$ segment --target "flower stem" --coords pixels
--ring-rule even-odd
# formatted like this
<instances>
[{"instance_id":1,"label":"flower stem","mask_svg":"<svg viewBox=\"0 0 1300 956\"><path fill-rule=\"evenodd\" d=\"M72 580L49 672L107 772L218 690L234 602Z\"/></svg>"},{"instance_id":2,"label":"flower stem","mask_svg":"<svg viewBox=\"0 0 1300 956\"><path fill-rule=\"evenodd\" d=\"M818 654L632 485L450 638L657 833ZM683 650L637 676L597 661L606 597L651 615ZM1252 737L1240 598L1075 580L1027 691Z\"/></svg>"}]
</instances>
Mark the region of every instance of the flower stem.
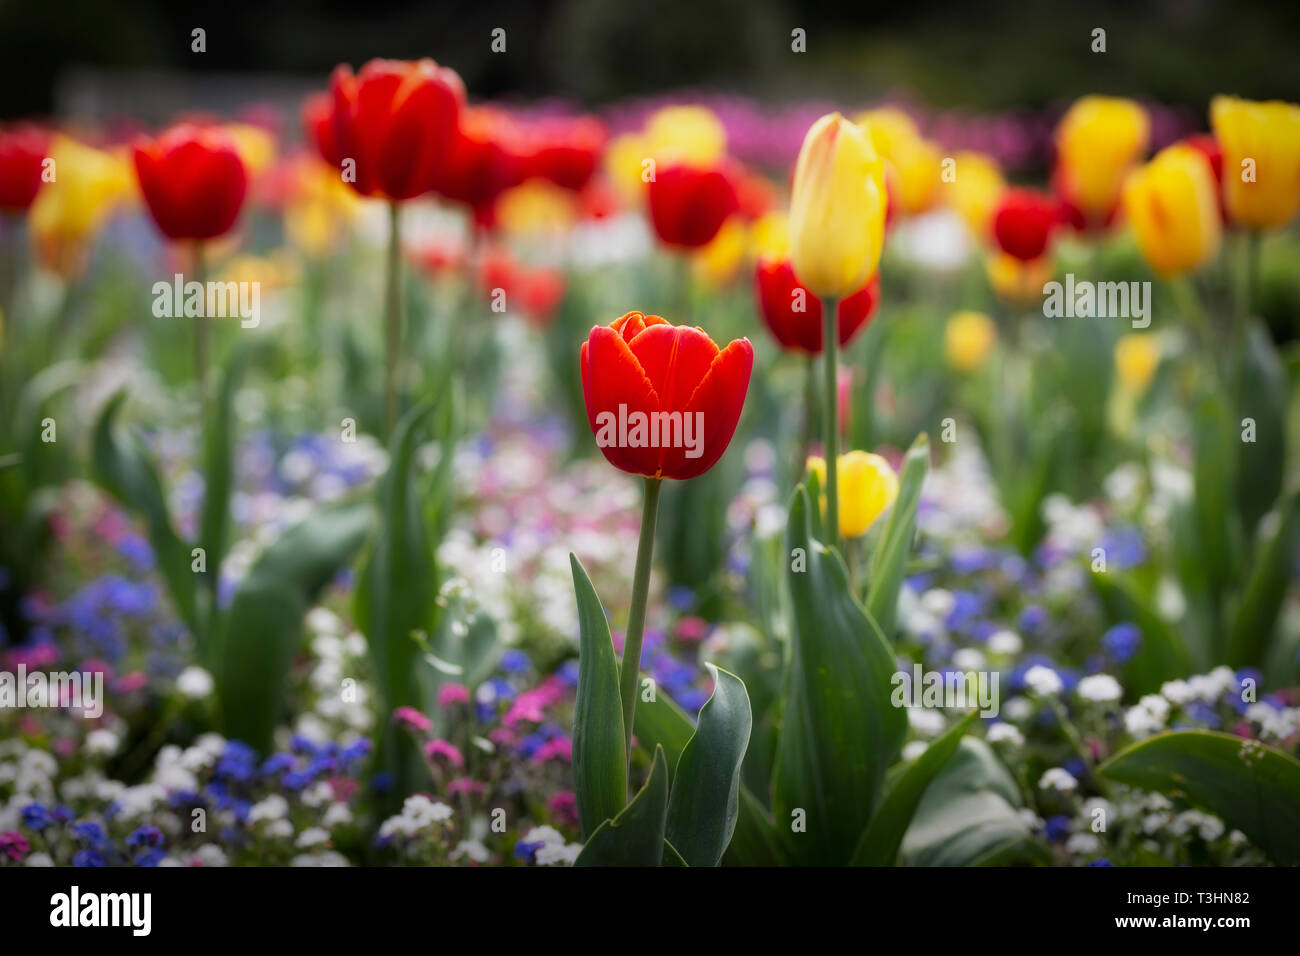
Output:
<instances>
[{"instance_id":1,"label":"flower stem","mask_svg":"<svg viewBox=\"0 0 1300 956\"><path fill-rule=\"evenodd\" d=\"M818 408L816 362L815 356L810 354L806 360L804 398L804 416L801 436L793 471L793 485L801 482L806 470L806 465L815 432L817 408Z\"/></svg>"},{"instance_id":2,"label":"flower stem","mask_svg":"<svg viewBox=\"0 0 1300 956\"><path fill-rule=\"evenodd\" d=\"M204 308L195 319L194 338L194 373L199 394L200 414L200 426L205 426L208 419L209 389L210 318L206 316L206 263L203 243L199 241L194 244L194 265L197 281L204 296Z\"/></svg>"},{"instance_id":3,"label":"flower stem","mask_svg":"<svg viewBox=\"0 0 1300 956\"><path fill-rule=\"evenodd\" d=\"M384 385L384 438L388 437L394 428L397 416L397 366L401 343L402 319L401 294L401 254L400 205L395 201L390 203L390 239L387 262L385 297L385 329L386 335Z\"/></svg>"},{"instance_id":4,"label":"flower stem","mask_svg":"<svg viewBox=\"0 0 1300 956\"><path fill-rule=\"evenodd\" d=\"M630 761L640 662L659 498L662 482L661 478L646 477L645 481L642 519L634 575L633 588L622 658L620 685L626 752Z\"/></svg>"},{"instance_id":5,"label":"flower stem","mask_svg":"<svg viewBox=\"0 0 1300 956\"><path fill-rule=\"evenodd\" d=\"M825 358L824 411L823 423L825 438L824 454L826 462L826 494L827 506L825 535L829 546L839 547L838 462L839 438L838 377L838 346L837 299L828 296L823 298L823 341Z\"/></svg>"}]
</instances>

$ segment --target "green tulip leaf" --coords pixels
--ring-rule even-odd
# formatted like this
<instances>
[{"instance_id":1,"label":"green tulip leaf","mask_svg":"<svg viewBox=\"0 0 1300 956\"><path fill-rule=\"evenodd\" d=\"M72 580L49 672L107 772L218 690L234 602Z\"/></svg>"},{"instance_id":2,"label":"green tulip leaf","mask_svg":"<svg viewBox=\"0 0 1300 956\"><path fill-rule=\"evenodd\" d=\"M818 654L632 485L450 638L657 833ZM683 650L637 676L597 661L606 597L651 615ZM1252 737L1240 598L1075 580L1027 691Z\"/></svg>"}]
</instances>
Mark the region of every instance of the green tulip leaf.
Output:
<instances>
[{"instance_id":1,"label":"green tulip leaf","mask_svg":"<svg viewBox=\"0 0 1300 956\"><path fill-rule=\"evenodd\" d=\"M889 516L870 567L870 583L866 599L866 609L887 639L892 641L895 629L898 596L902 585L915 534L916 514L922 488L929 466L929 450L927 437L923 432L915 441L905 457L900 476L898 494Z\"/></svg>"},{"instance_id":2,"label":"green tulip leaf","mask_svg":"<svg viewBox=\"0 0 1300 956\"><path fill-rule=\"evenodd\" d=\"M667 766L662 748L657 747L650 775L643 787L617 815L601 823L590 836L575 862L575 866L660 866L665 856L665 832L669 787Z\"/></svg>"}]
</instances>

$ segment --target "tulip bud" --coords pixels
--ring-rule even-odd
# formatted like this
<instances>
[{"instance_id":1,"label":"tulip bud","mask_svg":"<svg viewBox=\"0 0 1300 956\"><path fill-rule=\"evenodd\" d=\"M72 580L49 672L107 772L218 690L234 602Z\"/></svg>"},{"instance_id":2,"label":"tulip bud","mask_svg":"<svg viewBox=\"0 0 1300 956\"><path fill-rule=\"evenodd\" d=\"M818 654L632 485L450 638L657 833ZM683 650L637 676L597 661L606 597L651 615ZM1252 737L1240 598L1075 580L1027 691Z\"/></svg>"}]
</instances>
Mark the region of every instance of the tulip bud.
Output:
<instances>
[{"instance_id":1,"label":"tulip bud","mask_svg":"<svg viewBox=\"0 0 1300 956\"><path fill-rule=\"evenodd\" d=\"M993 216L993 232L999 247L1006 253L1022 261L1032 261L1044 256L1052 235L1059 223L1059 207L1051 197L1028 189L1014 188L1003 192Z\"/></svg>"},{"instance_id":2,"label":"tulip bud","mask_svg":"<svg viewBox=\"0 0 1300 956\"><path fill-rule=\"evenodd\" d=\"M1146 112L1139 104L1127 99L1096 96L1086 96L1075 102L1062 118L1056 129L1057 169L1054 182L1064 201L1078 210L1086 227L1099 228L1108 222L1119 200L1123 183L1128 173L1147 151L1150 124Z\"/></svg>"},{"instance_id":3,"label":"tulip bud","mask_svg":"<svg viewBox=\"0 0 1300 956\"><path fill-rule=\"evenodd\" d=\"M785 349L814 355L821 354L823 347L823 305L820 299L798 283L789 260L781 257L762 257L758 263L756 271L756 289L760 313L775 338ZM838 341L841 346L847 345L857 333L867 325L879 300L879 277L875 276L864 288L839 300L837 306Z\"/></svg>"},{"instance_id":4,"label":"tulip bud","mask_svg":"<svg viewBox=\"0 0 1300 956\"><path fill-rule=\"evenodd\" d=\"M1211 124L1223 151L1223 191L1226 208L1232 221L1256 229L1274 229L1286 225L1300 208L1300 106L1280 101L1256 102L1218 95L1212 100L1210 111Z\"/></svg>"},{"instance_id":5,"label":"tulip bud","mask_svg":"<svg viewBox=\"0 0 1300 956\"><path fill-rule=\"evenodd\" d=\"M1141 395L1149 387L1160 361L1160 350L1155 336L1141 333L1130 333L1121 337L1117 342L1114 349L1114 360L1119 380L1124 387L1134 394Z\"/></svg>"},{"instance_id":6,"label":"tulip bud","mask_svg":"<svg viewBox=\"0 0 1300 956\"><path fill-rule=\"evenodd\" d=\"M153 142L142 140L134 147L134 163L142 194L153 218L164 235L173 240L207 240L221 236L231 229L242 207L247 189L247 172L235 140L223 130L183 122L169 129Z\"/></svg>"},{"instance_id":7,"label":"tulip bud","mask_svg":"<svg viewBox=\"0 0 1300 956\"><path fill-rule=\"evenodd\" d=\"M854 449L838 458L837 481L839 492L839 528L842 538L854 538L865 534L876 520L895 503L898 492L898 479L894 471L881 456ZM811 456L807 463L808 470L817 474L822 485L826 480L826 462L821 457Z\"/></svg>"},{"instance_id":8,"label":"tulip bud","mask_svg":"<svg viewBox=\"0 0 1300 956\"><path fill-rule=\"evenodd\" d=\"M944 340L946 357L951 365L960 372L970 372L981 366L987 359L997 341L996 326L986 314L972 311L958 311L951 316L945 328Z\"/></svg>"},{"instance_id":9,"label":"tulip bud","mask_svg":"<svg viewBox=\"0 0 1300 956\"><path fill-rule=\"evenodd\" d=\"M800 282L818 296L839 298L860 290L877 270L882 248L887 200L883 162L876 153L865 131L835 112L821 118L808 130L795 169L789 222L793 265Z\"/></svg>"},{"instance_id":10,"label":"tulip bud","mask_svg":"<svg viewBox=\"0 0 1300 956\"><path fill-rule=\"evenodd\" d=\"M1163 150L1149 163L1132 173L1126 182L1123 195L1125 212L1134 229L1140 251L1153 270L1165 277L1197 269L1215 256L1220 245L1221 227L1212 167L1202 152L1187 144L1176 144Z\"/></svg>"}]
</instances>

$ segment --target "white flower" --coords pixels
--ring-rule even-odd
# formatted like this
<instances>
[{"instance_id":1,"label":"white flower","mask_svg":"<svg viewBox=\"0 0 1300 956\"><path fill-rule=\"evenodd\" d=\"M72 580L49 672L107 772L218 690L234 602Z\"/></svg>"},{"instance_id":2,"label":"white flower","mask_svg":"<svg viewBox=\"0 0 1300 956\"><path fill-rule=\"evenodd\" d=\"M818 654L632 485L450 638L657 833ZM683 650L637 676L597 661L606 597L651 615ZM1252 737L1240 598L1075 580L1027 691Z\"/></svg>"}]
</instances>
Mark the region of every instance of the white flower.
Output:
<instances>
[{"instance_id":1,"label":"white flower","mask_svg":"<svg viewBox=\"0 0 1300 956\"><path fill-rule=\"evenodd\" d=\"M990 652L997 655L1013 656L1019 653L1023 647L1023 642L1020 636L1012 630L1002 629L997 631L990 636L987 645Z\"/></svg>"},{"instance_id":2,"label":"white flower","mask_svg":"<svg viewBox=\"0 0 1300 956\"><path fill-rule=\"evenodd\" d=\"M1057 767L1049 769L1042 774L1038 784L1040 789L1053 789L1063 793L1072 792L1077 786L1077 780L1073 775L1063 768Z\"/></svg>"},{"instance_id":3,"label":"white flower","mask_svg":"<svg viewBox=\"0 0 1300 956\"><path fill-rule=\"evenodd\" d=\"M333 787L326 781L320 781L307 788L301 793L301 799L304 805L314 807L323 805L331 800L333 796Z\"/></svg>"},{"instance_id":4,"label":"white flower","mask_svg":"<svg viewBox=\"0 0 1300 956\"><path fill-rule=\"evenodd\" d=\"M459 842L449 855L452 860L458 860L462 858L467 858L472 861L480 864L489 862L490 853L484 844L476 840L467 840Z\"/></svg>"},{"instance_id":5,"label":"white flower","mask_svg":"<svg viewBox=\"0 0 1300 956\"><path fill-rule=\"evenodd\" d=\"M935 588L927 591L922 595L920 601L922 609L930 614L943 619L952 611L955 604L955 596L948 590Z\"/></svg>"},{"instance_id":6,"label":"white flower","mask_svg":"<svg viewBox=\"0 0 1300 956\"><path fill-rule=\"evenodd\" d=\"M582 849L582 844L562 844L548 843L536 851L535 860L538 865L545 866L553 866L557 865L572 866Z\"/></svg>"},{"instance_id":7,"label":"white flower","mask_svg":"<svg viewBox=\"0 0 1300 956\"><path fill-rule=\"evenodd\" d=\"M1069 852L1081 855L1091 855L1096 853L1100 850L1101 844L1099 839L1095 834L1088 832L1072 834L1066 842L1066 847Z\"/></svg>"},{"instance_id":8,"label":"white flower","mask_svg":"<svg viewBox=\"0 0 1300 956\"><path fill-rule=\"evenodd\" d=\"M87 734L84 745L87 754L97 756L111 756L118 752L120 745L120 740L117 734L107 729L97 729Z\"/></svg>"},{"instance_id":9,"label":"white flower","mask_svg":"<svg viewBox=\"0 0 1300 956\"><path fill-rule=\"evenodd\" d=\"M1162 722L1167 718L1170 711L1170 707L1169 702L1159 695L1152 694L1141 697L1138 706L1143 708Z\"/></svg>"},{"instance_id":10,"label":"white flower","mask_svg":"<svg viewBox=\"0 0 1300 956\"><path fill-rule=\"evenodd\" d=\"M1007 701L1002 709L1008 720L1023 721L1031 717L1034 711L1032 703L1024 697L1016 696Z\"/></svg>"},{"instance_id":11,"label":"white flower","mask_svg":"<svg viewBox=\"0 0 1300 956\"><path fill-rule=\"evenodd\" d=\"M908 720L913 730L922 737L933 737L942 733L945 723L943 716L937 711L919 707L908 707L907 712Z\"/></svg>"},{"instance_id":12,"label":"white flower","mask_svg":"<svg viewBox=\"0 0 1300 956\"><path fill-rule=\"evenodd\" d=\"M901 756L903 761L907 762L911 762L917 759L928 749L928 745L923 741L916 740L910 742L903 747Z\"/></svg>"},{"instance_id":13,"label":"white flower","mask_svg":"<svg viewBox=\"0 0 1300 956\"><path fill-rule=\"evenodd\" d=\"M440 823L450 819L453 814L451 807L439 801L433 801L423 794L416 794L406 799L403 805L402 815L410 822L411 832L423 829L435 823Z\"/></svg>"},{"instance_id":14,"label":"white flower","mask_svg":"<svg viewBox=\"0 0 1300 956\"><path fill-rule=\"evenodd\" d=\"M193 853L191 861L193 865L207 867L224 867L228 865L228 860L225 852L220 846L213 844L204 844Z\"/></svg>"},{"instance_id":15,"label":"white flower","mask_svg":"<svg viewBox=\"0 0 1300 956\"><path fill-rule=\"evenodd\" d=\"M1136 706L1126 710L1124 721L1127 732L1134 737L1145 737L1156 733L1164 728L1164 719L1154 715L1146 707Z\"/></svg>"},{"instance_id":16,"label":"white flower","mask_svg":"<svg viewBox=\"0 0 1300 956\"><path fill-rule=\"evenodd\" d=\"M564 837L552 827L545 825L531 828L523 837L523 842L528 844L543 843L548 845L555 844L564 844Z\"/></svg>"},{"instance_id":17,"label":"white flower","mask_svg":"<svg viewBox=\"0 0 1300 956\"><path fill-rule=\"evenodd\" d=\"M264 830L265 834L271 837L279 839L291 839L294 835L294 831L292 823L287 819L276 819L268 823Z\"/></svg>"},{"instance_id":18,"label":"white flower","mask_svg":"<svg viewBox=\"0 0 1300 956\"><path fill-rule=\"evenodd\" d=\"M250 808L247 819L249 824L253 824L263 820L278 820L286 817L289 811L289 806L285 798L277 794L272 794Z\"/></svg>"},{"instance_id":19,"label":"white flower","mask_svg":"<svg viewBox=\"0 0 1300 956\"><path fill-rule=\"evenodd\" d=\"M1078 694L1082 699L1098 702L1111 702L1119 700L1122 694L1122 689L1119 683L1114 677L1104 674L1086 676L1079 681L1077 689Z\"/></svg>"},{"instance_id":20,"label":"white flower","mask_svg":"<svg viewBox=\"0 0 1300 956\"><path fill-rule=\"evenodd\" d=\"M353 814L347 805L343 803L332 803L327 809L322 819L323 826L331 828L337 826L350 824L353 820Z\"/></svg>"},{"instance_id":21,"label":"white flower","mask_svg":"<svg viewBox=\"0 0 1300 956\"><path fill-rule=\"evenodd\" d=\"M198 700L208 697L214 690L214 681L212 675L203 668L196 666L188 666L177 676L176 685L181 694L192 700Z\"/></svg>"},{"instance_id":22,"label":"white flower","mask_svg":"<svg viewBox=\"0 0 1300 956\"><path fill-rule=\"evenodd\" d=\"M301 832L295 841L295 845L300 848L309 848L318 845L328 843L330 836L327 830L317 827L309 827Z\"/></svg>"},{"instance_id":23,"label":"white flower","mask_svg":"<svg viewBox=\"0 0 1300 956\"><path fill-rule=\"evenodd\" d=\"M305 616L305 624L308 631L314 634L339 634L342 629L342 622L334 612L325 607L315 607Z\"/></svg>"},{"instance_id":24,"label":"white flower","mask_svg":"<svg viewBox=\"0 0 1300 956\"><path fill-rule=\"evenodd\" d=\"M326 851L321 853L311 854L303 854L296 856L291 860L290 865L294 867L346 867L350 865L346 857L336 851Z\"/></svg>"},{"instance_id":25,"label":"white flower","mask_svg":"<svg viewBox=\"0 0 1300 956\"><path fill-rule=\"evenodd\" d=\"M986 664L986 659L983 653L973 648L964 648L955 652L952 657L953 668L963 671L980 671L984 669Z\"/></svg>"},{"instance_id":26,"label":"white flower","mask_svg":"<svg viewBox=\"0 0 1300 956\"><path fill-rule=\"evenodd\" d=\"M1160 694L1175 705L1182 705L1193 699L1193 692L1191 686L1185 681L1179 680L1165 682L1160 689Z\"/></svg>"},{"instance_id":27,"label":"white flower","mask_svg":"<svg viewBox=\"0 0 1300 956\"><path fill-rule=\"evenodd\" d=\"M1035 665L1028 670L1024 676L1025 684L1040 696L1051 696L1059 693L1063 689L1063 684L1058 674L1050 668L1040 665Z\"/></svg>"},{"instance_id":28,"label":"white flower","mask_svg":"<svg viewBox=\"0 0 1300 956\"><path fill-rule=\"evenodd\" d=\"M54 863L49 854L42 852L36 852L31 854L26 858L24 866L32 867L53 867Z\"/></svg>"},{"instance_id":29,"label":"white flower","mask_svg":"<svg viewBox=\"0 0 1300 956\"><path fill-rule=\"evenodd\" d=\"M1020 747L1024 745L1024 738L1022 734L1014 725L1003 722L999 722L992 725L987 732L987 740L991 743L998 743L1005 742L1009 743L1014 747Z\"/></svg>"}]
</instances>

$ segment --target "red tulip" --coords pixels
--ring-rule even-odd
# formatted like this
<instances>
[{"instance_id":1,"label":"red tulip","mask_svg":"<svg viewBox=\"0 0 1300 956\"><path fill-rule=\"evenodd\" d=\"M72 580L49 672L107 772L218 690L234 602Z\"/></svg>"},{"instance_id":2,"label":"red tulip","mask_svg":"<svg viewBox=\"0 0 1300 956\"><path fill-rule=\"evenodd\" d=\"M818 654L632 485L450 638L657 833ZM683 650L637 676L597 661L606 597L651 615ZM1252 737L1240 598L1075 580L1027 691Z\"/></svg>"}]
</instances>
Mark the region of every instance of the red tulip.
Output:
<instances>
[{"instance_id":1,"label":"red tulip","mask_svg":"<svg viewBox=\"0 0 1300 956\"><path fill-rule=\"evenodd\" d=\"M743 406L753 364L753 349L747 338L733 341L722 351L702 329L672 325L661 317L632 311L608 326L596 326L581 350L582 381L590 425L607 460L622 471L657 478L687 479L704 473L718 461L732 438Z\"/></svg>"},{"instance_id":2,"label":"red tulip","mask_svg":"<svg viewBox=\"0 0 1300 956\"><path fill-rule=\"evenodd\" d=\"M756 288L760 311L768 327L784 349L819 355L823 348L823 308L821 299L811 293L797 281L790 259L766 257L759 260L756 272ZM839 346L845 346L869 322L879 299L879 277L878 272L861 290L841 300L837 308ZM795 310L801 303L802 311Z\"/></svg>"},{"instance_id":3,"label":"red tulip","mask_svg":"<svg viewBox=\"0 0 1300 956\"><path fill-rule=\"evenodd\" d=\"M468 110L462 114L457 137L435 187L437 192L447 198L469 206L479 223L486 226L491 224L495 202L502 193L523 181L527 173L528 157L520 129L506 113L496 109L480 107Z\"/></svg>"},{"instance_id":4,"label":"red tulip","mask_svg":"<svg viewBox=\"0 0 1300 956\"><path fill-rule=\"evenodd\" d=\"M547 179L561 187L576 192L584 189L596 170L607 136L605 126L592 117L579 117L574 119L546 119L537 124L531 132L537 139L536 151L531 163L533 174Z\"/></svg>"},{"instance_id":5,"label":"red tulip","mask_svg":"<svg viewBox=\"0 0 1300 956\"><path fill-rule=\"evenodd\" d=\"M42 183L43 164L47 154L49 136L43 131L31 125L19 125L6 130L0 130L0 209L13 212L25 211L31 206Z\"/></svg>"},{"instance_id":6,"label":"red tulip","mask_svg":"<svg viewBox=\"0 0 1300 956\"><path fill-rule=\"evenodd\" d=\"M729 166L701 167L679 163L659 168L648 189L649 208L652 224L660 240L668 245L694 248L706 245L714 238L726 220L740 209L735 173Z\"/></svg>"},{"instance_id":7,"label":"red tulip","mask_svg":"<svg viewBox=\"0 0 1300 956\"><path fill-rule=\"evenodd\" d=\"M1186 138L1186 144L1196 149L1204 155L1211 165L1218 189L1216 194L1222 222L1227 222L1227 213L1222 189L1223 177L1224 156L1222 146L1213 134L1197 134Z\"/></svg>"},{"instance_id":8,"label":"red tulip","mask_svg":"<svg viewBox=\"0 0 1300 956\"><path fill-rule=\"evenodd\" d=\"M342 158L339 154L336 140L332 96L328 93L317 93L308 98L303 105L303 122L306 133L315 145L319 155L326 163L337 168L341 165Z\"/></svg>"},{"instance_id":9,"label":"red tulip","mask_svg":"<svg viewBox=\"0 0 1300 956\"><path fill-rule=\"evenodd\" d=\"M335 146L340 162L355 160L354 189L363 195L405 201L433 188L456 138L458 118L466 95L459 75L427 58L419 61L370 60L355 77L349 67L342 64L333 71L332 84Z\"/></svg>"},{"instance_id":10,"label":"red tulip","mask_svg":"<svg viewBox=\"0 0 1300 956\"><path fill-rule=\"evenodd\" d=\"M999 247L1008 254L1022 261L1031 261L1040 258L1046 251L1053 232L1060 220L1060 211L1057 203L1052 197L1028 189L1012 188L1005 191L994 213L993 232Z\"/></svg>"},{"instance_id":11,"label":"red tulip","mask_svg":"<svg viewBox=\"0 0 1300 956\"><path fill-rule=\"evenodd\" d=\"M234 140L219 128L182 122L170 128L154 141L140 139L134 147L134 163L143 196L150 213L163 234L172 240L207 240L223 235L231 229L240 211L247 191L248 176Z\"/></svg>"}]
</instances>

